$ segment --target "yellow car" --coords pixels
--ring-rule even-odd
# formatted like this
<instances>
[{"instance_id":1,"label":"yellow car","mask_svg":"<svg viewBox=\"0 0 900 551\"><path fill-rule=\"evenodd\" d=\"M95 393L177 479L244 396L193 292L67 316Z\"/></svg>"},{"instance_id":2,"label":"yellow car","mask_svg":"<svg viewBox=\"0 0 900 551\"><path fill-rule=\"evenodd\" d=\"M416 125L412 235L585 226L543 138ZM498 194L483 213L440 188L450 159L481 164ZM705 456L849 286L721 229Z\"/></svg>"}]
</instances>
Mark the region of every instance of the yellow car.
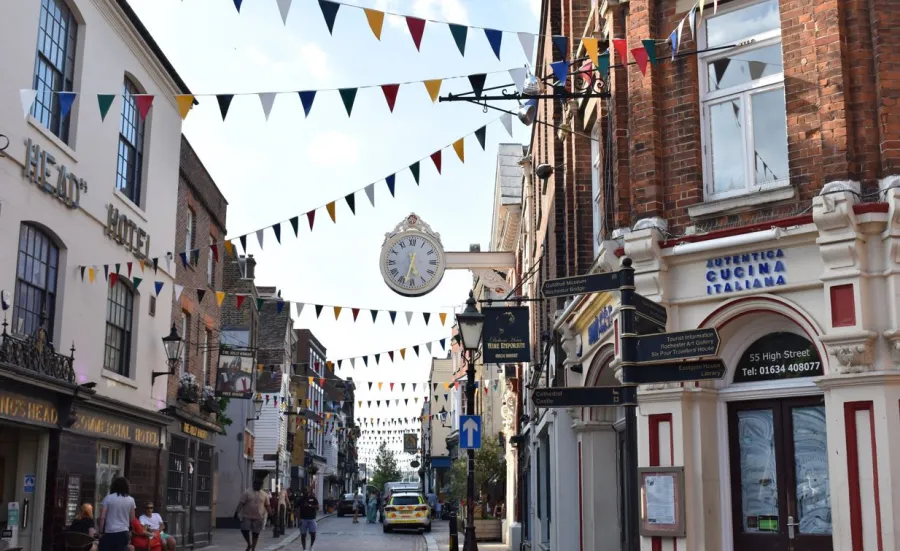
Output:
<instances>
[{"instance_id":1,"label":"yellow car","mask_svg":"<svg viewBox=\"0 0 900 551\"><path fill-rule=\"evenodd\" d=\"M396 493L391 496L389 503L384 508L383 532L387 533L396 528L405 529L420 529L426 532L431 532L431 510L424 497L418 493Z\"/></svg>"}]
</instances>

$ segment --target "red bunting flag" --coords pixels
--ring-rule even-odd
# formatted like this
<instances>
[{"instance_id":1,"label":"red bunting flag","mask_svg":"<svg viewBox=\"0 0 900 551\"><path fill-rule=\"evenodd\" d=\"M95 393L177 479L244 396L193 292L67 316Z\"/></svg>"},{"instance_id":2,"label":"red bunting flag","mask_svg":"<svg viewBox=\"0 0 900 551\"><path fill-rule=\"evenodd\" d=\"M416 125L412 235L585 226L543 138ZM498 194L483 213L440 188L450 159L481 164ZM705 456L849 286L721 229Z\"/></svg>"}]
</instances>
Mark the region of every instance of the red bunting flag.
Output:
<instances>
[{"instance_id":1,"label":"red bunting flag","mask_svg":"<svg viewBox=\"0 0 900 551\"><path fill-rule=\"evenodd\" d=\"M385 84L381 86L381 87L388 105L391 112L393 112L395 103L399 88L400 84Z\"/></svg>"},{"instance_id":2,"label":"red bunting flag","mask_svg":"<svg viewBox=\"0 0 900 551\"><path fill-rule=\"evenodd\" d=\"M150 95L136 95L132 97L134 97L136 102L141 120L145 120L148 114L154 100L154 96Z\"/></svg>"},{"instance_id":3,"label":"red bunting flag","mask_svg":"<svg viewBox=\"0 0 900 551\"><path fill-rule=\"evenodd\" d=\"M619 58L621 59L621 63L627 63L627 39L613 39L613 44Z\"/></svg>"},{"instance_id":4,"label":"red bunting flag","mask_svg":"<svg viewBox=\"0 0 900 551\"><path fill-rule=\"evenodd\" d=\"M417 50L420 51L420 46L424 31L426 20L408 16L405 18L409 30Z\"/></svg>"},{"instance_id":5,"label":"red bunting flag","mask_svg":"<svg viewBox=\"0 0 900 551\"><path fill-rule=\"evenodd\" d=\"M239 310L240 309L243 303L246 298L246 295L236 295L236 306Z\"/></svg>"},{"instance_id":6,"label":"red bunting flag","mask_svg":"<svg viewBox=\"0 0 900 551\"><path fill-rule=\"evenodd\" d=\"M431 154L431 158L434 163L437 170L440 175L441 171L441 150L439 150Z\"/></svg>"},{"instance_id":7,"label":"red bunting flag","mask_svg":"<svg viewBox=\"0 0 900 551\"><path fill-rule=\"evenodd\" d=\"M646 75L646 70L649 59L646 49L643 47L631 49L631 52L639 68L642 73L642 75Z\"/></svg>"}]
</instances>

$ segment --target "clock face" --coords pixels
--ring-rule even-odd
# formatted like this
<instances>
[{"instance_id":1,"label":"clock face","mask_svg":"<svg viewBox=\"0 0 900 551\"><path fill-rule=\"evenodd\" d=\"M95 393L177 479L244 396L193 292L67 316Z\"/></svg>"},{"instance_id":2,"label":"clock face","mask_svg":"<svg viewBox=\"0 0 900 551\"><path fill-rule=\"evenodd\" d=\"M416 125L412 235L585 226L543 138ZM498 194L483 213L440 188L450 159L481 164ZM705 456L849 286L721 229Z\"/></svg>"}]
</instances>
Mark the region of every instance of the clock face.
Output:
<instances>
[{"instance_id":1,"label":"clock face","mask_svg":"<svg viewBox=\"0 0 900 551\"><path fill-rule=\"evenodd\" d=\"M386 283L396 292L404 296L420 296L431 292L441 280L445 267L443 251L438 241L423 232L410 231L395 235L385 243L381 257L381 270Z\"/></svg>"}]
</instances>

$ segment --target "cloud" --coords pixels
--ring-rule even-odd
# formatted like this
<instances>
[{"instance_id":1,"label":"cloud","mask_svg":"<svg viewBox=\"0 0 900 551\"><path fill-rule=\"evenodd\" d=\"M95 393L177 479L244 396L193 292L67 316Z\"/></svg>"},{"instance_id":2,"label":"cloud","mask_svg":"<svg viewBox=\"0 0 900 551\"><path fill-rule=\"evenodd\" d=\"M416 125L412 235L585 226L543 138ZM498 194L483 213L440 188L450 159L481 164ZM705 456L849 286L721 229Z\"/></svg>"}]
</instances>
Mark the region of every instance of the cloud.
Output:
<instances>
[{"instance_id":1,"label":"cloud","mask_svg":"<svg viewBox=\"0 0 900 551\"><path fill-rule=\"evenodd\" d=\"M327 53L317 43L303 42L291 35L283 35L263 44L256 43L239 51L240 67L248 67L269 79L274 77L286 84L295 84L313 79L316 85L327 84L334 75ZM272 33L276 36L282 33Z\"/></svg>"},{"instance_id":2,"label":"cloud","mask_svg":"<svg viewBox=\"0 0 900 551\"><path fill-rule=\"evenodd\" d=\"M307 152L307 156L310 162L316 165L326 167L332 167L337 164L344 166L356 164L359 157L359 147L354 135L336 131L327 131L317 135Z\"/></svg>"},{"instance_id":3,"label":"cloud","mask_svg":"<svg viewBox=\"0 0 900 551\"><path fill-rule=\"evenodd\" d=\"M541 0L527 0L529 4L531 11L539 20L541 15Z\"/></svg>"},{"instance_id":4,"label":"cloud","mask_svg":"<svg viewBox=\"0 0 900 551\"><path fill-rule=\"evenodd\" d=\"M469 24L468 10L460 0L412 0L412 4L408 7L399 0L376 0L374 8L383 11L413 15L420 18L454 23ZM390 25L397 27L406 27L404 18L389 15L386 19Z\"/></svg>"}]
</instances>

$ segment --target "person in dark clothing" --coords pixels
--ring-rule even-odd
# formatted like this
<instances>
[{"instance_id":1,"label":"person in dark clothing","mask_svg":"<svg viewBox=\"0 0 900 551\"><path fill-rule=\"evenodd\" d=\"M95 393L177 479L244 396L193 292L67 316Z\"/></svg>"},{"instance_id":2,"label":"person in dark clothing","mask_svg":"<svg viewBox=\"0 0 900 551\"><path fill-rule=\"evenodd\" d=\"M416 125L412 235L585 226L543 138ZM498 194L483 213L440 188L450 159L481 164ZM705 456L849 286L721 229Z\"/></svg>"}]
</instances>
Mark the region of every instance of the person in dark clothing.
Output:
<instances>
[{"instance_id":1,"label":"person in dark clothing","mask_svg":"<svg viewBox=\"0 0 900 551\"><path fill-rule=\"evenodd\" d=\"M382 494L380 491L377 495L378 511L378 519L379 523L383 523L384 519L383 517L384 511L384 506Z\"/></svg>"},{"instance_id":2,"label":"person in dark clothing","mask_svg":"<svg viewBox=\"0 0 900 551\"><path fill-rule=\"evenodd\" d=\"M317 525L316 520L319 509L319 503L316 497L308 489L304 487L300 502L300 513L301 523L300 527L301 541L303 551L307 550L306 542L308 533L310 537L310 544L309 551L313 551L317 533Z\"/></svg>"}]
</instances>

